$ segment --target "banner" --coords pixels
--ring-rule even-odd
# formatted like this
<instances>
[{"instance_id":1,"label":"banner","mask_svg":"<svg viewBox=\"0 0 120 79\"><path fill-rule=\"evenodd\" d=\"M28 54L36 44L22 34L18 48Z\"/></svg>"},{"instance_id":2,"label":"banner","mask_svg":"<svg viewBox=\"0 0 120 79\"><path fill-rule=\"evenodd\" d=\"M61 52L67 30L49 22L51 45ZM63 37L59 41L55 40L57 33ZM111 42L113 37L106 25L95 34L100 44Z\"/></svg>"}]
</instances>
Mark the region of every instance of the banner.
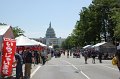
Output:
<instances>
[{"instance_id":1,"label":"banner","mask_svg":"<svg viewBox=\"0 0 120 79\"><path fill-rule=\"evenodd\" d=\"M11 76L12 72L12 69L13 59L16 49L16 41L14 39L4 38L3 43L3 50L2 63L2 69L1 67L2 71L1 69L2 73L2 76Z\"/></svg>"}]
</instances>

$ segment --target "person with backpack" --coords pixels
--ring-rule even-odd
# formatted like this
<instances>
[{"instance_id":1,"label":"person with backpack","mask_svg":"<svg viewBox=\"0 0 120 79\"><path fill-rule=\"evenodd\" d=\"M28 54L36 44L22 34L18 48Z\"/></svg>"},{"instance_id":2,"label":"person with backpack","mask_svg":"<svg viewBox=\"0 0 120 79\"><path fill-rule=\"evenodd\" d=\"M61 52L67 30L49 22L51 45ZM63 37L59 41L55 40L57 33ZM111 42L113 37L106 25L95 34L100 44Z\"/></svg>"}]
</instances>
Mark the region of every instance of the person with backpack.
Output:
<instances>
[{"instance_id":1,"label":"person with backpack","mask_svg":"<svg viewBox=\"0 0 120 79\"><path fill-rule=\"evenodd\" d=\"M21 55L17 53L15 53L15 57L16 61L15 60L16 64L16 79L20 79L23 78L23 71L22 70L23 60Z\"/></svg>"}]
</instances>

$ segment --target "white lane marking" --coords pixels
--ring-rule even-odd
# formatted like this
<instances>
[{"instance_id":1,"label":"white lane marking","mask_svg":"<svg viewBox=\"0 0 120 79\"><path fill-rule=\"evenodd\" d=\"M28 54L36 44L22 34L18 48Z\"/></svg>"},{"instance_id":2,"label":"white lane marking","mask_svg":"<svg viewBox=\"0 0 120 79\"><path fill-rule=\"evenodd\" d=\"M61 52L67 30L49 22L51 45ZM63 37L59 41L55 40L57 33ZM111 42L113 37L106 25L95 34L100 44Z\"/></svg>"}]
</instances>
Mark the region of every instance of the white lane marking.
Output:
<instances>
[{"instance_id":1,"label":"white lane marking","mask_svg":"<svg viewBox=\"0 0 120 79\"><path fill-rule=\"evenodd\" d=\"M71 66L77 70L79 70L76 66L69 62L64 60L64 62L65 62L71 65ZM82 69L80 72L88 79L90 79L90 77L89 77L84 73L83 73Z\"/></svg>"},{"instance_id":2,"label":"white lane marking","mask_svg":"<svg viewBox=\"0 0 120 79\"><path fill-rule=\"evenodd\" d=\"M31 75L31 79L32 78L34 74L38 71L41 66L39 65L33 72Z\"/></svg>"},{"instance_id":3,"label":"white lane marking","mask_svg":"<svg viewBox=\"0 0 120 79\"><path fill-rule=\"evenodd\" d=\"M88 79L90 79L85 73L84 74L82 70L81 73Z\"/></svg>"},{"instance_id":4,"label":"white lane marking","mask_svg":"<svg viewBox=\"0 0 120 79\"><path fill-rule=\"evenodd\" d=\"M69 62L64 60L65 62L69 64L77 70L79 69L76 67L76 66Z\"/></svg>"},{"instance_id":5,"label":"white lane marking","mask_svg":"<svg viewBox=\"0 0 120 79\"><path fill-rule=\"evenodd\" d=\"M118 69L107 66L103 65L100 66L106 67L113 70L120 71Z\"/></svg>"}]
</instances>

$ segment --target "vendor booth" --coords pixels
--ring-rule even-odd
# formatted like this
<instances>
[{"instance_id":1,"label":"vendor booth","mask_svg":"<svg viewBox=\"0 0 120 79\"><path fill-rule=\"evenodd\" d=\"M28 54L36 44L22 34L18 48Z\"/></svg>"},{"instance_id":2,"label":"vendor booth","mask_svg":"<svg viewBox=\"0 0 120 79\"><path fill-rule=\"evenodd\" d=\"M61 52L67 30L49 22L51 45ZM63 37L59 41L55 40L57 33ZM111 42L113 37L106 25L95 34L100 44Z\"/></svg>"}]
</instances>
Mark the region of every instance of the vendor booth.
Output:
<instances>
[{"instance_id":1,"label":"vendor booth","mask_svg":"<svg viewBox=\"0 0 120 79\"><path fill-rule=\"evenodd\" d=\"M43 44L34 40L32 40L27 37L23 36L20 36L16 38L15 37L16 41L17 50L24 50L28 47L29 47L33 50L40 50L46 47L47 46Z\"/></svg>"},{"instance_id":2,"label":"vendor booth","mask_svg":"<svg viewBox=\"0 0 120 79\"><path fill-rule=\"evenodd\" d=\"M106 42L102 42L100 43L95 44L97 45L93 45L93 48L97 51L101 52L105 55L108 55L111 59L112 57L116 52L117 50L116 46L111 43Z\"/></svg>"},{"instance_id":3,"label":"vendor booth","mask_svg":"<svg viewBox=\"0 0 120 79\"><path fill-rule=\"evenodd\" d=\"M84 49L91 49L92 45L87 45L82 48Z\"/></svg>"}]
</instances>

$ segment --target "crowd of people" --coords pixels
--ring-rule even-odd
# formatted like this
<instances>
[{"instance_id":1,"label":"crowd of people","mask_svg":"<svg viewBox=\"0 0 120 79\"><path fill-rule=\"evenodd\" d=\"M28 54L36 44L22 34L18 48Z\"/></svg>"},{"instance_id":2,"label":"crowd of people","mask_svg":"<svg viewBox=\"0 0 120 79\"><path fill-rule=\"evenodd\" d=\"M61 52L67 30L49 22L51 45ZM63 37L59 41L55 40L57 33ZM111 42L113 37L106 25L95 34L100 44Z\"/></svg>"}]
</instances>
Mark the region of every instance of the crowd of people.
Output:
<instances>
[{"instance_id":1,"label":"crowd of people","mask_svg":"<svg viewBox=\"0 0 120 79\"><path fill-rule=\"evenodd\" d=\"M92 63L95 64L95 60L98 59L101 64L102 62L102 60L107 60L105 59L113 58L113 55L111 58L108 53L109 52L105 53L98 51L93 50L95 49L87 49L83 50L75 49L73 50L67 50L65 51L68 59L70 57L68 56L73 56L73 58L81 58L81 56L83 56L85 60L85 64L87 64L87 60L90 58L92 58Z\"/></svg>"},{"instance_id":2,"label":"crowd of people","mask_svg":"<svg viewBox=\"0 0 120 79\"><path fill-rule=\"evenodd\" d=\"M87 64L87 60L88 58L92 58L92 63L95 64L95 60L97 56L98 58L100 63L102 63L103 55L103 53L98 51L92 50L86 50L81 54L83 55L85 60L85 64Z\"/></svg>"},{"instance_id":3,"label":"crowd of people","mask_svg":"<svg viewBox=\"0 0 120 79\"><path fill-rule=\"evenodd\" d=\"M109 56L108 51L107 53L103 53L99 51L95 51L94 49L89 49L91 50L83 50L85 51L76 50L72 51L74 50L69 50L65 51L67 52L67 57L68 59L70 55L71 56L73 53L73 58L79 58L82 56L80 56L81 54L84 58L85 62L86 65L87 63L88 58L92 58L92 63L95 64L95 60L98 59L100 64L101 63L102 63L103 58L104 60L109 59ZM114 64L118 67L119 73L120 71L120 50L117 50L116 53L115 52L112 56L111 54L110 58L114 59L112 58L116 57L116 64Z\"/></svg>"},{"instance_id":4,"label":"crowd of people","mask_svg":"<svg viewBox=\"0 0 120 79\"><path fill-rule=\"evenodd\" d=\"M33 65L41 63L42 65L46 65L45 64L47 60L47 56L50 52L50 50L46 49L43 50L39 52L40 51L36 51L29 49L31 48L27 48L27 49L23 51L19 51L15 53L15 62L14 60L13 65L16 65L16 79L30 79L32 64L35 64ZM23 63L25 67L24 69L25 69L23 74Z\"/></svg>"},{"instance_id":5,"label":"crowd of people","mask_svg":"<svg viewBox=\"0 0 120 79\"><path fill-rule=\"evenodd\" d=\"M47 56L50 52L51 57L60 58L62 53L64 56L66 53L67 58L70 58L68 57L73 56L73 58L81 58L81 56L83 56L85 61L85 64L89 63L87 62L88 58L92 58L92 61L91 61L94 65L95 63L96 58L99 59L99 62L102 63L103 56L104 58L106 56L107 58L107 54L104 56L105 55L101 52L93 50L87 50L81 51L77 49L75 50L65 50L67 51L63 50L53 50L55 51L51 50L53 51L47 50L42 50L41 52L30 50L32 49L28 48L24 51L18 51L15 55L15 62L12 64L16 64L16 79L30 79L31 71L32 66L30 65L35 64L33 65L41 63L42 65L46 65L45 64L47 60ZM120 51L119 51L114 55L117 57L118 61L117 66L120 72ZM23 72L23 63L25 67L24 74Z\"/></svg>"}]
</instances>

